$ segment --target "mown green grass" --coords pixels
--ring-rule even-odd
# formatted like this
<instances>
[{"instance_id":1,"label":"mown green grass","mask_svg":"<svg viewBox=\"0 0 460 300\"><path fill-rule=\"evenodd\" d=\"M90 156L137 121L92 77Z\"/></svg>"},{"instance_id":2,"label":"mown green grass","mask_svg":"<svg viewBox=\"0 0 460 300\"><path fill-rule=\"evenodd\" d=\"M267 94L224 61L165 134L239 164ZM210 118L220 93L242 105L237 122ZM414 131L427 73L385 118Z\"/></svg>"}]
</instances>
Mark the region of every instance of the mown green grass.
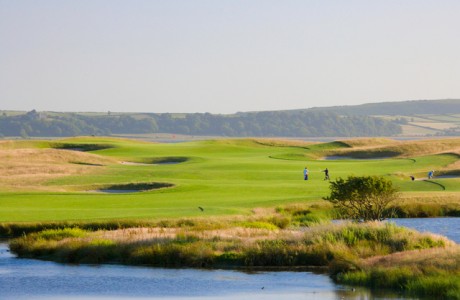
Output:
<instances>
[{"instance_id":1,"label":"mown green grass","mask_svg":"<svg viewBox=\"0 0 460 300\"><path fill-rule=\"evenodd\" d=\"M137 165L116 164L100 167L91 174L62 177L47 181L44 187L59 187L67 192L0 192L0 222L25 222L79 220L142 219L249 214L255 207L272 207L321 199L329 194L329 183L323 180L323 171L327 166L332 180L351 175L378 175L390 177L403 193L418 192L460 192L460 179L435 179L431 182L422 180L411 182L408 175L425 176L429 169L439 170L457 161L459 156L448 154L432 155L408 159L400 158L369 160L323 160L317 159L334 149L349 147L341 142L296 146L260 143L249 139L237 140L214 140L161 144L119 139L82 137L60 140L58 145L69 144L108 145L112 147L91 151L90 153L114 158L120 161L137 162L152 162L166 160L171 157L179 157L185 161L175 164ZM90 192L102 186L126 184L154 183L171 183L173 187L127 194L105 194ZM56 142L39 141L35 143L28 141L26 147L52 147ZM306 165L310 171L310 180L304 182L302 172ZM204 211L198 210L199 205Z\"/></svg>"}]
</instances>

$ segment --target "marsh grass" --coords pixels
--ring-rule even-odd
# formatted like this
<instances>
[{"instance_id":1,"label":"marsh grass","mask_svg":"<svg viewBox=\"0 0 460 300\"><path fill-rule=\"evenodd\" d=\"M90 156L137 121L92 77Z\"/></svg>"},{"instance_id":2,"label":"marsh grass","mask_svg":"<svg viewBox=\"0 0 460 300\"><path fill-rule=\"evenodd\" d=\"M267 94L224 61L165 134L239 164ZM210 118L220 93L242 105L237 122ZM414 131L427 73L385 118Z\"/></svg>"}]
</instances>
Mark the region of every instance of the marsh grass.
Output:
<instances>
[{"instance_id":1,"label":"marsh grass","mask_svg":"<svg viewBox=\"0 0 460 300\"><path fill-rule=\"evenodd\" d=\"M217 217L195 218L178 218L155 220L143 220L121 219L94 221L76 221L54 222L42 222L0 223L0 237L17 237L33 233L49 230L62 230L68 228L78 228L90 232L106 230L104 231L123 230L137 228L144 228L148 230L174 228L181 228L185 230L189 230L200 231L222 229L231 226L237 226L257 228L259 223L261 227L265 227L274 229L279 227L269 221L277 219L275 218L259 214L251 217Z\"/></svg>"},{"instance_id":2,"label":"marsh grass","mask_svg":"<svg viewBox=\"0 0 460 300\"><path fill-rule=\"evenodd\" d=\"M279 227L271 223L262 221L245 221L247 222L242 222L241 225L242 227L251 228L255 228L271 230L275 230L279 229Z\"/></svg>"},{"instance_id":3,"label":"marsh grass","mask_svg":"<svg viewBox=\"0 0 460 300\"><path fill-rule=\"evenodd\" d=\"M458 195L453 193L446 193L438 194L435 193L427 195L419 195L407 196L392 204L388 209L393 217L406 218L435 217L440 217L449 216L453 217L460 216L460 203L458 200Z\"/></svg>"},{"instance_id":4,"label":"marsh grass","mask_svg":"<svg viewBox=\"0 0 460 300\"><path fill-rule=\"evenodd\" d=\"M380 224L376 223L360 224L345 223L313 226L307 229L298 229L250 228L232 227L210 230L205 230L191 227L187 228L179 227L171 228L166 232L157 229L138 231L133 237L128 230L86 232L74 229L48 230L24 236L11 241L11 250L21 256L49 256L58 252L58 257L53 259L60 261L67 261L62 252L68 254L70 262L78 262L76 258L88 260L87 254L92 248L96 251L119 253L109 256L112 261L116 256L120 259L119 263L135 263L151 265L193 267L198 266L221 266L220 264L251 266L326 266L335 261L348 261L353 266L358 259L379 255L383 255L400 251L438 247L444 247L453 243L444 238L426 234L422 234L390 224ZM154 257L150 257L145 253L151 253ZM104 262L99 255L98 261Z\"/></svg>"},{"instance_id":5,"label":"marsh grass","mask_svg":"<svg viewBox=\"0 0 460 300\"><path fill-rule=\"evenodd\" d=\"M112 263L166 267L235 268L304 267L314 266L327 268L335 280L342 283L394 289L413 295L440 295L447 297L454 295L458 289L460 259L458 246L443 237L426 233L421 233L389 223L373 222L359 224L349 222L331 223L322 218L319 222L308 222L308 226L296 227L296 217L314 215L311 209L324 207L321 203L312 205L290 205L257 210L250 217L175 219L156 221L113 221L109 222L32 224L20 226L16 224L0 227L4 232L21 234L10 242L10 250L22 257L30 257L69 263ZM288 227L280 220L289 220Z\"/></svg>"},{"instance_id":6,"label":"marsh grass","mask_svg":"<svg viewBox=\"0 0 460 300\"><path fill-rule=\"evenodd\" d=\"M61 229L54 229L44 230L37 233L37 238L39 239L41 238L47 240L55 240L57 241L61 240L65 238L80 238L86 236L87 232L79 228L65 228Z\"/></svg>"},{"instance_id":7,"label":"marsh grass","mask_svg":"<svg viewBox=\"0 0 460 300\"><path fill-rule=\"evenodd\" d=\"M285 216L289 219L292 226L303 226L308 227L312 225L315 225L328 222L332 219L338 218L338 214L333 208L332 204L326 201L319 201L306 204L293 204L282 206L275 207L275 211L278 215Z\"/></svg>"},{"instance_id":8,"label":"marsh grass","mask_svg":"<svg viewBox=\"0 0 460 300\"><path fill-rule=\"evenodd\" d=\"M338 282L347 284L356 285L367 286L375 288L390 288L412 296L417 296L434 297L438 299L460 299L460 246L456 245L451 245L445 248L426 248L418 250L395 253L383 256L379 256L366 259L359 262L359 270L340 273L335 277Z\"/></svg>"},{"instance_id":9,"label":"marsh grass","mask_svg":"<svg viewBox=\"0 0 460 300\"><path fill-rule=\"evenodd\" d=\"M78 228L86 231L109 230L113 230L137 227L153 227L157 226L164 227L172 226L180 220L172 221L159 221L131 220L109 220L107 221L84 222L80 221L74 222L70 221L62 222L38 222L8 223L0 223L0 237L15 237L48 230L62 230L68 228Z\"/></svg>"},{"instance_id":10,"label":"marsh grass","mask_svg":"<svg viewBox=\"0 0 460 300\"><path fill-rule=\"evenodd\" d=\"M406 289L408 294L418 295L422 295L426 297L431 297L449 299L460 299L460 275L454 275L446 273L442 274L423 276L414 276L409 280L407 282L404 288Z\"/></svg>"}]
</instances>

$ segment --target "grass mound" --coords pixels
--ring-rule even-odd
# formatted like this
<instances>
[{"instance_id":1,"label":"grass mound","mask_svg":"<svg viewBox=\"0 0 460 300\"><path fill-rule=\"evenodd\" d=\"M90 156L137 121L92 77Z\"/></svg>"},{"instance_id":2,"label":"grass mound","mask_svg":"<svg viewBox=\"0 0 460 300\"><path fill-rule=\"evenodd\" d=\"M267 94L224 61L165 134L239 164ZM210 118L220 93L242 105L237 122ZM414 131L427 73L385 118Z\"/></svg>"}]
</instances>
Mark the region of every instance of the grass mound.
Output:
<instances>
[{"instance_id":1,"label":"grass mound","mask_svg":"<svg viewBox=\"0 0 460 300\"><path fill-rule=\"evenodd\" d=\"M116 163L116 160L110 158L89 153L79 152L71 152L64 150L53 149L47 148L43 149L37 148L27 148L23 149L0 149L0 181L1 179L0 189L9 190L40 190L46 188L42 185L48 181L56 178L73 175L83 175L90 174L96 171L94 167L101 167Z\"/></svg>"},{"instance_id":2,"label":"grass mound","mask_svg":"<svg viewBox=\"0 0 460 300\"><path fill-rule=\"evenodd\" d=\"M265 146L280 147L297 147L307 149L312 145L318 143L314 142L310 142L298 140L294 140L274 139L253 139L254 142Z\"/></svg>"},{"instance_id":3,"label":"grass mound","mask_svg":"<svg viewBox=\"0 0 460 300\"><path fill-rule=\"evenodd\" d=\"M386 145L390 145L395 144L395 141L390 139L380 138L362 138L358 139L349 139L341 141L350 147L354 148L359 147L372 147Z\"/></svg>"},{"instance_id":4,"label":"grass mound","mask_svg":"<svg viewBox=\"0 0 460 300\"><path fill-rule=\"evenodd\" d=\"M339 149L331 155L340 156L344 156L356 158L391 157L409 157L429 155L445 153L450 153L460 155L460 139L450 139L407 141L394 141L382 139L365 139L363 140L348 140L343 142L352 148L348 149Z\"/></svg>"}]
</instances>

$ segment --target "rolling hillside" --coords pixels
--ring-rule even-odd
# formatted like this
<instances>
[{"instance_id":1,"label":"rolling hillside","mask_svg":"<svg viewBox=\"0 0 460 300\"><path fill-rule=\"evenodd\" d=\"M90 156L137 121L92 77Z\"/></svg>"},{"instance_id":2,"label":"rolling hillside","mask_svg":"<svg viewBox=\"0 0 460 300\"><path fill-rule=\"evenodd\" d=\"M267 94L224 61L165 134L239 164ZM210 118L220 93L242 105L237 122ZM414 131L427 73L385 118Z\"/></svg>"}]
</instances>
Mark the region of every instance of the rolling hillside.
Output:
<instances>
[{"instance_id":1,"label":"rolling hillside","mask_svg":"<svg viewBox=\"0 0 460 300\"><path fill-rule=\"evenodd\" d=\"M204 113L173 114L167 113L77 113L55 112L38 112L34 110L28 112L6 111L0 112L0 137L65 137L83 135L144 134L166 133L199 136L260 137L356 137L411 136L460 136L460 100L420 100L418 101L390 102L348 106L316 108L311 109L255 112L243 112L227 115Z\"/></svg>"}]
</instances>

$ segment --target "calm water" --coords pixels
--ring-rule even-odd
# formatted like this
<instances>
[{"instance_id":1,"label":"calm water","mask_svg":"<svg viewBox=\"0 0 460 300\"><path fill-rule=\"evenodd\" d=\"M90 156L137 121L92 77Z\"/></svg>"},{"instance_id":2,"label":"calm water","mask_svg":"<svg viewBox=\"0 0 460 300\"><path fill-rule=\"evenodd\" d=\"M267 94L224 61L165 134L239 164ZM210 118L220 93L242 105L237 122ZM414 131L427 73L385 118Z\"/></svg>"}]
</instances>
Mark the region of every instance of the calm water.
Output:
<instances>
[{"instance_id":1,"label":"calm water","mask_svg":"<svg viewBox=\"0 0 460 300\"><path fill-rule=\"evenodd\" d=\"M0 248L0 299L152 299L246 299L339 299L343 297L350 299L363 296L369 299L367 290L352 291L348 288L336 285L326 275L316 274L308 272L262 272L250 274L236 271L222 270L168 269L123 266L115 265L93 266L86 265L76 266L36 260L15 258L8 250L6 243L1 243Z\"/></svg>"},{"instance_id":2,"label":"calm water","mask_svg":"<svg viewBox=\"0 0 460 300\"><path fill-rule=\"evenodd\" d=\"M347 287L335 285L327 275L308 272L266 272L248 273L226 270L166 269L112 265L96 266L84 265L76 266L36 260L15 258L8 250L7 244L4 242L0 244L0 299L66 299L70 300L93 299L97 300L114 299L163 299L172 300L219 299L223 300L236 299L291 299L403 299L396 295L385 293L371 292L366 289L358 289L354 291ZM395 223L423 231L428 231L445 235L460 243L460 218L436 218L434 219L394 219Z\"/></svg>"},{"instance_id":3,"label":"calm water","mask_svg":"<svg viewBox=\"0 0 460 300\"><path fill-rule=\"evenodd\" d=\"M425 218L403 219L392 219L391 221L398 225L407 227L415 229L421 232L431 232L437 234L443 235L447 237L451 240L457 242L455 243L460 243L460 218L452 218Z\"/></svg>"}]
</instances>

